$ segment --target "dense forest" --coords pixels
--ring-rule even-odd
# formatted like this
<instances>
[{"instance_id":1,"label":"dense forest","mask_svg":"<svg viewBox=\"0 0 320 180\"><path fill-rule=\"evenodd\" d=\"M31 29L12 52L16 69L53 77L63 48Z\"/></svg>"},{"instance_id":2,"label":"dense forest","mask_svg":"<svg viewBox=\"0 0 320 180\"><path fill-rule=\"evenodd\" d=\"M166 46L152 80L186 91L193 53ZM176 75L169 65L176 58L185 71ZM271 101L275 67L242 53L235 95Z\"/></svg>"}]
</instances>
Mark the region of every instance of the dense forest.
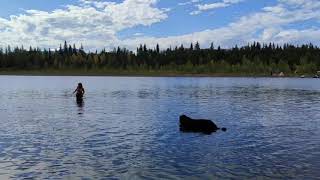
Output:
<instances>
[{"instance_id":1,"label":"dense forest","mask_svg":"<svg viewBox=\"0 0 320 180\"><path fill-rule=\"evenodd\" d=\"M188 47L180 46L163 50L158 45L151 49L144 45L140 45L135 52L119 47L109 52L105 50L93 52L85 52L83 47L78 48L74 45L68 45L66 41L59 49L52 50L48 49L16 47L12 48L9 46L0 50L0 71L29 70L44 70L48 69L59 70L73 70L75 69L83 71L118 72L165 72L199 74L245 74L268 75L281 72L292 75L315 74L320 68L320 48L311 44L297 46L286 44L281 46L272 43L268 44L262 44L257 42L241 47L236 46L229 49L225 49L211 45L209 48L200 48L199 43L192 44Z\"/></svg>"}]
</instances>

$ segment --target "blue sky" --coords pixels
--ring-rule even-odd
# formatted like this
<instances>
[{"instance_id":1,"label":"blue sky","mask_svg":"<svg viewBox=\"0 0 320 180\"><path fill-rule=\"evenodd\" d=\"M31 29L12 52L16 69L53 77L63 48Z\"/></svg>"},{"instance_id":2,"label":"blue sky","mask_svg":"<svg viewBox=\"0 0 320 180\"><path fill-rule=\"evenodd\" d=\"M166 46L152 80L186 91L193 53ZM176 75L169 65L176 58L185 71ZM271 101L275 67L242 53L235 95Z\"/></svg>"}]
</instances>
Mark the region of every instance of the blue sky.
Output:
<instances>
[{"instance_id":1,"label":"blue sky","mask_svg":"<svg viewBox=\"0 0 320 180\"><path fill-rule=\"evenodd\" d=\"M35 46L46 48L56 48L65 40L78 45L82 44L89 50L106 48L111 49L117 46L121 46L133 49L141 43L145 43L152 47L158 42L162 48L199 41L202 47L207 47L212 42L217 46L230 47L236 45L243 45L255 41L266 42L302 44L311 42L318 45L320 38L320 0L180 0L176 1L168 0L115 0L111 1L97 0L27 0L2 0L0 10L0 46L14 45Z\"/></svg>"}]
</instances>

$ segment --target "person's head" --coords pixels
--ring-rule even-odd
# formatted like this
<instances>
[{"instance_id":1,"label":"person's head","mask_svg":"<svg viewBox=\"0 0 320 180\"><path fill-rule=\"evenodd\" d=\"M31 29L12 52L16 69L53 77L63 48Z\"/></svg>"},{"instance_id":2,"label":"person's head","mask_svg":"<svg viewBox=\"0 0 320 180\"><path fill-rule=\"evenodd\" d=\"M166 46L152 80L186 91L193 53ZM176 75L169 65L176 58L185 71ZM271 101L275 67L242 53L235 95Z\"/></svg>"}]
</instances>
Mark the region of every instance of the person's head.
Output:
<instances>
[{"instance_id":1,"label":"person's head","mask_svg":"<svg viewBox=\"0 0 320 180\"><path fill-rule=\"evenodd\" d=\"M78 88L83 88L83 87L82 83L78 83Z\"/></svg>"}]
</instances>

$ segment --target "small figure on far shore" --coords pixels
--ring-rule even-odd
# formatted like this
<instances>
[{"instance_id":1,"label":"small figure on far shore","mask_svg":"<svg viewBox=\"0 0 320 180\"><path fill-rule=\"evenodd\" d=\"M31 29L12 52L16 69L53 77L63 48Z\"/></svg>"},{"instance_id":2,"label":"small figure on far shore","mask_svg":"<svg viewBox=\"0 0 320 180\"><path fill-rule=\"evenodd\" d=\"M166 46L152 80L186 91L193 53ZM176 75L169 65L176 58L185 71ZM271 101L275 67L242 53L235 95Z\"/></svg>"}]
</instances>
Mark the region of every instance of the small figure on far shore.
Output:
<instances>
[{"instance_id":1,"label":"small figure on far shore","mask_svg":"<svg viewBox=\"0 0 320 180\"><path fill-rule=\"evenodd\" d=\"M78 83L78 85L76 89L73 93L73 94L76 93L77 102L78 101L79 101L83 99L83 95L85 94L85 91L83 87L82 83Z\"/></svg>"}]
</instances>

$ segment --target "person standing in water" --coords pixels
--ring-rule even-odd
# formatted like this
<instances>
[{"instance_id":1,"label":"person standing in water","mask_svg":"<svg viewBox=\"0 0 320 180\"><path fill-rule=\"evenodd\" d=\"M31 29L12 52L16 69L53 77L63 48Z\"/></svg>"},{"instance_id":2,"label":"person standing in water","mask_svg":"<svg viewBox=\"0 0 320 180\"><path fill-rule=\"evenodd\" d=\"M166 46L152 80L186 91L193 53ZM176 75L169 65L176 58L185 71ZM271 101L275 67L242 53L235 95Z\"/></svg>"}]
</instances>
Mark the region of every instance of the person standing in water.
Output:
<instances>
[{"instance_id":1,"label":"person standing in water","mask_svg":"<svg viewBox=\"0 0 320 180\"><path fill-rule=\"evenodd\" d=\"M76 89L73 93L73 94L76 93L76 96L77 100L82 100L83 96L85 92L84 88L83 87L82 83L78 83L78 85Z\"/></svg>"}]
</instances>

